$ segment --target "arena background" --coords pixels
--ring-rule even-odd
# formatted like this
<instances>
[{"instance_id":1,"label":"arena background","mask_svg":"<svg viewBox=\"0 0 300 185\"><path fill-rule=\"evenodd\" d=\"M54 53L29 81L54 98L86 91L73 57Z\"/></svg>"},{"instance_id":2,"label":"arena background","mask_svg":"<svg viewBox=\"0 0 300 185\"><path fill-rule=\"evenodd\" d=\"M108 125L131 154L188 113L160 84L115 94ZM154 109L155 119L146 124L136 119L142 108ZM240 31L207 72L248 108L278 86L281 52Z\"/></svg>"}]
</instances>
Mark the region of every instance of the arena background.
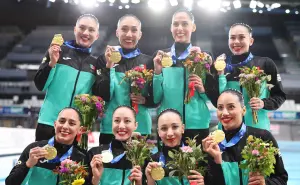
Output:
<instances>
[{"instance_id":1,"label":"arena background","mask_svg":"<svg viewBox=\"0 0 300 185\"><path fill-rule=\"evenodd\" d=\"M271 121L271 129L273 134L279 142L281 151L289 176L289 185L300 185L300 85L300 0L263 0L259 1L249 0L242 1L238 0L229 1L221 0L133 0L46 0L0 0L0 7L0 153L0 185L4 184L4 180L25 146L34 140L34 130L36 126L39 109L43 102L44 92L40 92L34 87L33 78L54 34L61 32L66 40L73 38L73 28L77 18L84 13L93 13L100 21L100 37L93 47L93 54L97 56L104 52L106 45L117 45L118 41L115 35L117 21L122 15L130 13L135 15L141 19L143 36L139 43L139 48L145 53L151 55L158 49L170 47L173 40L170 33L171 17L173 12L180 7L190 8L195 17L197 29L192 38L193 45L200 46L202 50L210 51L215 57L223 53L230 54L227 43L229 26L234 23L241 22L251 25L254 31L253 35L255 42L251 50L254 55L270 57L274 60L280 72L284 89L287 94L287 101L276 111L269 113ZM94 126L94 131L89 140L91 145L96 147L99 135L99 123ZM212 129L216 122L216 115L215 108L209 104L213 121ZM156 128L155 109L151 111L153 118L153 128Z\"/></svg>"}]
</instances>

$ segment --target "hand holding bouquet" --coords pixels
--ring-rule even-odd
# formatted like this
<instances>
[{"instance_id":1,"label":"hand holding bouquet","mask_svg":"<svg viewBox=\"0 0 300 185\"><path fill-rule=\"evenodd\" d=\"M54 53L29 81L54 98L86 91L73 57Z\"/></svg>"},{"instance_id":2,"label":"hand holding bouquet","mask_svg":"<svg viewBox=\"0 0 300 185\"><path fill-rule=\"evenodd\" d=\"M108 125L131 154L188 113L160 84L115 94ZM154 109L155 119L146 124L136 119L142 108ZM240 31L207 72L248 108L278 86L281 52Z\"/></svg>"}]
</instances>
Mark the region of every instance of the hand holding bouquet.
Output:
<instances>
[{"instance_id":1,"label":"hand holding bouquet","mask_svg":"<svg viewBox=\"0 0 300 185\"><path fill-rule=\"evenodd\" d=\"M247 139L247 143L243 150L242 151L242 156L245 161L245 162L240 164L240 168L249 170L249 172L254 173L258 173L263 176L270 176L270 174L274 173L274 165L276 162L275 155L279 153L279 149L275 147L273 147L273 143L271 142L264 142L262 139L249 135Z\"/></svg>"},{"instance_id":2,"label":"hand holding bouquet","mask_svg":"<svg viewBox=\"0 0 300 185\"><path fill-rule=\"evenodd\" d=\"M239 76L240 80L239 81L242 87L245 88L250 99L256 97L258 98L260 96L262 89L262 84L271 80L271 75L269 75L265 74L263 70L262 70L258 67L254 66L251 68L244 66L244 67L239 70L241 70L241 74ZM257 112L256 110L252 110L253 120L253 121L256 125L258 122ZM271 89L273 85L269 84L267 84L267 86L270 90Z\"/></svg>"},{"instance_id":3,"label":"hand holding bouquet","mask_svg":"<svg viewBox=\"0 0 300 185\"><path fill-rule=\"evenodd\" d=\"M77 139L81 148L85 150L87 150L88 144L88 136L87 134L91 131L92 127L92 126L95 122L98 116L103 117L104 113L104 109L105 103L103 99L97 96L92 96L88 94L81 94L75 96L75 100L74 104L79 110L82 116L81 124L83 127L83 133L79 135Z\"/></svg>"},{"instance_id":4,"label":"hand holding bouquet","mask_svg":"<svg viewBox=\"0 0 300 185\"><path fill-rule=\"evenodd\" d=\"M205 82L206 74L210 72L210 67L212 63L212 58L207 53L194 50L195 51L191 51L189 55L185 60L183 63L184 67L188 70L190 75L192 75L194 74L200 77L201 78L203 83ZM191 82L188 85L188 89L186 94L185 103L189 103L191 99L194 95L195 91L195 83Z\"/></svg>"},{"instance_id":5,"label":"hand holding bouquet","mask_svg":"<svg viewBox=\"0 0 300 185\"><path fill-rule=\"evenodd\" d=\"M146 84L152 81L153 74L153 70L147 70L145 65L139 65L141 66L136 66L136 67L126 72L125 75L120 83L121 85L123 81L128 81L130 84L132 94L133 92L135 95L139 95L142 94L142 90L145 88ZM138 113L138 104L134 103L132 103L133 108L135 109L136 113Z\"/></svg>"}]
</instances>

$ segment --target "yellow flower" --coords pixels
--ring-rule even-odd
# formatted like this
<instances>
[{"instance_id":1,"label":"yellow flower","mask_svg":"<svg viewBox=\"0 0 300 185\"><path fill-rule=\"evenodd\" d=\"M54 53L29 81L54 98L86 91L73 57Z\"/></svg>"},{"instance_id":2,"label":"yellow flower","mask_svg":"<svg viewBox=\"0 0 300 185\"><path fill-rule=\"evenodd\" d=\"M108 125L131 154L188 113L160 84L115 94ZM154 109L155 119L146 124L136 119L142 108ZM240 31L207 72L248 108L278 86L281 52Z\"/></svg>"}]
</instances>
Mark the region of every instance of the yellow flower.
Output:
<instances>
[{"instance_id":1,"label":"yellow flower","mask_svg":"<svg viewBox=\"0 0 300 185\"><path fill-rule=\"evenodd\" d=\"M249 135L247 139L247 142L252 142L254 139L252 135Z\"/></svg>"},{"instance_id":2,"label":"yellow flower","mask_svg":"<svg viewBox=\"0 0 300 185\"><path fill-rule=\"evenodd\" d=\"M85 183L85 181L82 177L81 179L77 179L73 181L72 185L81 185Z\"/></svg>"}]
</instances>

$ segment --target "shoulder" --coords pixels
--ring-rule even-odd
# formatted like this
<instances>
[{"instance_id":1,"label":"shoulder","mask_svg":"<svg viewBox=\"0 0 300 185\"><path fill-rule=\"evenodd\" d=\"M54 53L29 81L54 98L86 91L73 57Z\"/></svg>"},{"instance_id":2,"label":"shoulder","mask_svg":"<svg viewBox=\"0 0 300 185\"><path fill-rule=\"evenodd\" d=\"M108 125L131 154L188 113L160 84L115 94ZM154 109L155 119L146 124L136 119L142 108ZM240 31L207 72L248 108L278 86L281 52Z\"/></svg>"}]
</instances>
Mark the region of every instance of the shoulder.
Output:
<instances>
[{"instance_id":1,"label":"shoulder","mask_svg":"<svg viewBox=\"0 0 300 185\"><path fill-rule=\"evenodd\" d=\"M260 138L265 141L275 141L275 140L271 132L267 130L257 128L249 127L247 125L248 134L246 135L252 135L258 138Z\"/></svg>"}]
</instances>

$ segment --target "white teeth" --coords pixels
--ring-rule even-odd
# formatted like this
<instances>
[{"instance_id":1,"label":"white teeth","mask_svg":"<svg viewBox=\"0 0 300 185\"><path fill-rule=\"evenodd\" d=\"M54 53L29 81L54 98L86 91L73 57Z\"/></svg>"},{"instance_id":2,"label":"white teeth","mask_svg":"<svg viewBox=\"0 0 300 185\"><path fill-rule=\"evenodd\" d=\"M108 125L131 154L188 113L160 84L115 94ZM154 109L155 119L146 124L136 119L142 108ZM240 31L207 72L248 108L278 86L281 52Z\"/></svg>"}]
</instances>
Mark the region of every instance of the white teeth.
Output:
<instances>
[{"instance_id":1,"label":"white teeth","mask_svg":"<svg viewBox=\"0 0 300 185\"><path fill-rule=\"evenodd\" d=\"M125 42L131 43L133 41L129 40L125 40Z\"/></svg>"},{"instance_id":2,"label":"white teeth","mask_svg":"<svg viewBox=\"0 0 300 185\"><path fill-rule=\"evenodd\" d=\"M119 135L125 135L127 133L125 132L118 132Z\"/></svg>"}]
</instances>

